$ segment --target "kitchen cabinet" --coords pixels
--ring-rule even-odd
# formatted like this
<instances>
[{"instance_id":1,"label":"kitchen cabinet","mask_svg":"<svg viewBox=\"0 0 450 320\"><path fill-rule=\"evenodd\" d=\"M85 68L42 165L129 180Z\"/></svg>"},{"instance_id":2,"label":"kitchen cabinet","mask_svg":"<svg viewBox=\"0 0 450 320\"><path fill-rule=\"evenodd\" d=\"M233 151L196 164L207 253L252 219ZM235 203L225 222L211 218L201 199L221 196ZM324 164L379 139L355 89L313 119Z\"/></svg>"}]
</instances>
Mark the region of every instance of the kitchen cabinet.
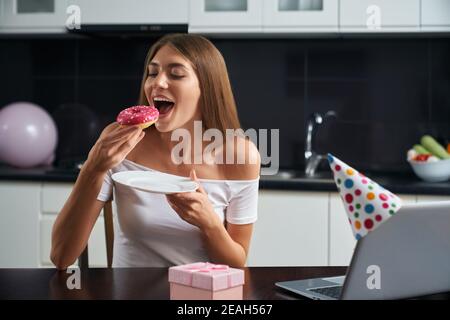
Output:
<instances>
[{"instance_id":1,"label":"kitchen cabinet","mask_svg":"<svg viewBox=\"0 0 450 320\"><path fill-rule=\"evenodd\" d=\"M426 0L428 1L421 0L421 27L422 31L442 32L446 32L450 31L450 1L446 0Z\"/></svg>"},{"instance_id":2,"label":"kitchen cabinet","mask_svg":"<svg viewBox=\"0 0 450 320\"><path fill-rule=\"evenodd\" d=\"M265 190L260 190L259 198L258 219L255 225L247 262L247 266L348 266L356 243L341 200L337 192L322 192ZM51 232L54 221L73 188L73 183L49 183L2 181L0 185L0 268L22 268L53 267L49 258L51 245ZM106 247L103 214L100 215L88 240L90 267L106 267ZM406 203L429 201L450 201L450 196L414 195L400 194L401 199Z\"/></svg>"},{"instance_id":3,"label":"kitchen cabinet","mask_svg":"<svg viewBox=\"0 0 450 320\"><path fill-rule=\"evenodd\" d=\"M247 266L313 266L318 265L349 266L356 243L341 198L337 192L315 192L293 191L260 190L258 219L255 225L247 262ZM399 195L405 203L416 203L417 199L416 195Z\"/></svg>"},{"instance_id":4,"label":"kitchen cabinet","mask_svg":"<svg viewBox=\"0 0 450 320\"><path fill-rule=\"evenodd\" d=\"M138 0L130 0L126 1L122 0L72 0L71 3L79 6L81 11L82 17L81 23L84 24L188 24L188 9L189 1L183 0L168 0L160 1Z\"/></svg>"},{"instance_id":5,"label":"kitchen cabinet","mask_svg":"<svg viewBox=\"0 0 450 320\"><path fill-rule=\"evenodd\" d=\"M332 0L231 0L227 1L217 0L190 0L189 32L194 33L240 33L315 32L317 31L322 32L338 31L338 1Z\"/></svg>"},{"instance_id":6,"label":"kitchen cabinet","mask_svg":"<svg viewBox=\"0 0 450 320\"><path fill-rule=\"evenodd\" d=\"M340 32L401 32L420 31L420 0L340 0Z\"/></svg>"},{"instance_id":7,"label":"kitchen cabinet","mask_svg":"<svg viewBox=\"0 0 450 320\"><path fill-rule=\"evenodd\" d=\"M8 267L13 268L22 267L26 268L47 267L53 266L50 260L51 240L51 232L54 221L69 195L73 187L72 183L31 183L5 181L0 183L0 267ZM107 267L105 234L103 215L100 215L91 234L88 244L89 256L89 266L94 267Z\"/></svg>"},{"instance_id":8,"label":"kitchen cabinet","mask_svg":"<svg viewBox=\"0 0 450 320\"><path fill-rule=\"evenodd\" d=\"M285 32L338 32L338 6L339 2L335 0L265 0L263 11L263 31L268 33Z\"/></svg>"},{"instance_id":9,"label":"kitchen cabinet","mask_svg":"<svg viewBox=\"0 0 450 320\"><path fill-rule=\"evenodd\" d=\"M229 0L225 1L221 0L190 0L189 21L189 32L192 33L257 33L262 32L262 13L263 1L259 0Z\"/></svg>"},{"instance_id":10,"label":"kitchen cabinet","mask_svg":"<svg viewBox=\"0 0 450 320\"><path fill-rule=\"evenodd\" d=\"M0 187L0 268L17 268L36 267L39 263L39 259L38 255L39 249L38 242L39 232L38 228L40 208L40 185L35 183L21 182L1 182Z\"/></svg>"},{"instance_id":11,"label":"kitchen cabinet","mask_svg":"<svg viewBox=\"0 0 450 320\"><path fill-rule=\"evenodd\" d=\"M329 264L335 266L349 266L356 243L351 226L349 223L343 203L338 193L330 193L330 206L329 217L330 221L329 248Z\"/></svg>"},{"instance_id":12,"label":"kitchen cabinet","mask_svg":"<svg viewBox=\"0 0 450 320\"><path fill-rule=\"evenodd\" d=\"M0 0L0 33L54 33L65 32L65 24L68 16L66 12L68 4L68 0L43 0L39 1L25 0Z\"/></svg>"},{"instance_id":13,"label":"kitchen cabinet","mask_svg":"<svg viewBox=\"0 0 450 320\"><path fill-rule=\"evenodd\" d=\"M399 32L419 32L428 28L443 31L450 29L450 1L446 0L427 1L415 0L275 0L232 0L228 1L214 0L191 0L189 14L189 33L229 33L238 34L255 33L259 34L266 33L333 33L374 32L382 33Z\"/></svg>"},{"instance_id":14,"label":"kitchen cabinet","mask_svg":"<svg viewBox=\"0 0 450 320\"><path fill-rule=\"evenodd\" d=\"M322 266L328 264L328 192L309 192L261 190L259 196L258 220L255 224L247 265L252 266Z\"/></svg>"}]
</instances>

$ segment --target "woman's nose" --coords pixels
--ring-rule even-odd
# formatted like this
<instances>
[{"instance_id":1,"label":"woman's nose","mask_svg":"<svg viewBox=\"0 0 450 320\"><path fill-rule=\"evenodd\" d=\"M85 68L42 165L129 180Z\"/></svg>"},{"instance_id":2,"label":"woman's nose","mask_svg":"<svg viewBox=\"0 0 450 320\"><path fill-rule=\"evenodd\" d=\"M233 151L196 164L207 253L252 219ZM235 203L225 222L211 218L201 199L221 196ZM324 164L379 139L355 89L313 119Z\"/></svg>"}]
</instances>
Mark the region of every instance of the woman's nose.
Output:
<instances>
[{"instance_id":1,"label":"woman's nose","mask_svg":"<svg viewBox=\"0 0 450 320\"><path fill-rule=\"evenodd\" d=\"M161 73L157 75L153 82L153 86L157 88L157 87L162 88L167 88L168 84L167 83L167 77L161 71Z\"/></svg>"}]
</instances>

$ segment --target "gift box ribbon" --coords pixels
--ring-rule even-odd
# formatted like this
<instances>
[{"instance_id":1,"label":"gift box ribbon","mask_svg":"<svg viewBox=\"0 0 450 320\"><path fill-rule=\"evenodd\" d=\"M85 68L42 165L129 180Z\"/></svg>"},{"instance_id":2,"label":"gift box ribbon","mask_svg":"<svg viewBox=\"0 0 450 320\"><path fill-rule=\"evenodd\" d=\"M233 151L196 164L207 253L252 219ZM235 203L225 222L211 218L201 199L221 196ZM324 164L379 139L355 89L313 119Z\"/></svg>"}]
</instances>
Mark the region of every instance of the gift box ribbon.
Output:
<instances>
[{"instance_id":1,"label":"gift box ribbon","mask_svg":"<svg viewBox=\"0 0 450 320\"><path fill-rule=\"evenodd\" d=\"M186 270L192 271L191 272L189 280L189 285L192 286L192 284L194 276L193 276L195 272L210 273L214 271L226 271L230 268L227 265L215 264L207 262L202 265L192 266L185 267L185 271ZM227 279L228 287L231 287L231 277L227 275Z\"/></svg>"}]
</instances>

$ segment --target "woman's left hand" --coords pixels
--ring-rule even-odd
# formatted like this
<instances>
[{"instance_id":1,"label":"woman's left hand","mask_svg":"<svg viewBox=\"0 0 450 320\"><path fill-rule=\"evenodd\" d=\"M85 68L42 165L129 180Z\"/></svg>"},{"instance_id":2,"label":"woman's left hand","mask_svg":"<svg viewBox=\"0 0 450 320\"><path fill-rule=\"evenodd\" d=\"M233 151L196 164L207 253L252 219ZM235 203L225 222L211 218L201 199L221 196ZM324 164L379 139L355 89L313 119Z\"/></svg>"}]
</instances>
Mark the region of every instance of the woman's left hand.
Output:
<instances>
[{"instance_id":1,"label":"woman's left hand","mask_svg":"<svg viewBox=\"0 0 450 320\"><path fill-rule=\"evenodd\" d=\"M199 228L204 231L218 226L221 222L218 216L215 212L206 192L201 185L196 176L195 170L192 170L190 174L191 179L198 183L198 188L195 192L181 193L167 194L166 197L169 204L178 215L185 221Z\"/></svg>"}]
</instances>

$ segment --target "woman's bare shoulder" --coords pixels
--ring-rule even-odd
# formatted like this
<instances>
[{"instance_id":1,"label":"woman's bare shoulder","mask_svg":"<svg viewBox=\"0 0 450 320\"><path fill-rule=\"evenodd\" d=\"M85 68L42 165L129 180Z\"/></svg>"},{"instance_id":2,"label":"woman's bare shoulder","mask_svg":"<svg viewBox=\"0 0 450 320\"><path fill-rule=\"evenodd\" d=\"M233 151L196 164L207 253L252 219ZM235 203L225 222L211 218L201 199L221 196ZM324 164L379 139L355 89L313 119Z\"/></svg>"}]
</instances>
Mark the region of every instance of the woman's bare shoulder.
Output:
<instances>
[{"instance_id":1,"label":"woman's bare shoulder","mask_svg":"<svg viewBox=\"0 0 450 320\"><path fill-rule=\"evenodd\" d=\"M252 180L258 178L260 174L260 168L261 164L260 155L258 150L254 143L250 140L242 137L236 137L234 146L233 150L234 156L234 160L232 164L225 164L225 170L227 179L232 180Z\"/></svg>"}]
</instances>

